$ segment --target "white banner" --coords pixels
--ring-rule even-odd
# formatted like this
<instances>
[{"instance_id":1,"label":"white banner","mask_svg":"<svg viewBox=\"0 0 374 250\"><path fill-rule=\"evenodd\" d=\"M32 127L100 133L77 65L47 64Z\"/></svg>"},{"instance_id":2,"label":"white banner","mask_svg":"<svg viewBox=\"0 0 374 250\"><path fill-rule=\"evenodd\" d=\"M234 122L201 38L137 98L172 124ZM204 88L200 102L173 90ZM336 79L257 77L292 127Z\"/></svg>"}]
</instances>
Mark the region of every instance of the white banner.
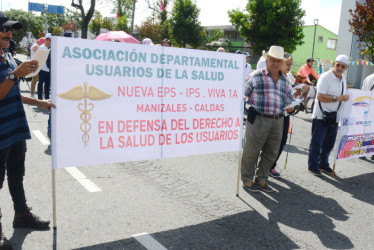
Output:
<instances>
[{"instance_id":1,"label":"white banner","mask_svg":"<svg viewBox=\"0 0 374 250\"><path fill-rule=\"evenodd\" d=\"M340 135L337 153L337 160L349 159L373 154L374 148L374 100L372 91L351 90L347 91L350 96L348 101L343 103L343 111L340 129Z\"/></svg>"},{"instance_id":2,"label":"white banner","mask_svg":"<svg viewBox=\"0 0 374 250\"><path fill-rule=\"evenodd\" d=\"M243 107L243 84L245 57L241 55L196 50L78 39L52 37L52 100L58 107L52 113L52 144L53 168L153 159L241 150Z\"/></svg>"}]
</instances>

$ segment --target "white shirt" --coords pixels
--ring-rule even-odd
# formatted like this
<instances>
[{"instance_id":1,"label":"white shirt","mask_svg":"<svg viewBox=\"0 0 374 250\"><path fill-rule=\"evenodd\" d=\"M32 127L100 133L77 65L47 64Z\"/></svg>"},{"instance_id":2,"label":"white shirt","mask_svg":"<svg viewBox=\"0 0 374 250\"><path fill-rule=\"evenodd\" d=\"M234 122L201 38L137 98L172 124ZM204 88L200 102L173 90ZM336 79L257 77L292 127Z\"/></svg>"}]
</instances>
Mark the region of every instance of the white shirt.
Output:
<instances>
[{"instance_id":1,"label":"white shirt","mask_svg":"<svg viewBox=\"0 0 374 250\"><path fill-rule=\"evenodd\" d=\"M46 62L41 69L42 70L46 72L49 72L50 71L49 68L48 69ZM40 50L51 50L44 45L46 44L44 44L40 46L39 49Z\"/></svg>"},{"instance_id":2,"label":"white shirt","mask_svg":"<svg viewBox=\"0 0 374 250\"><path fill-rule=\"evenodd\" d=\"M319 79L317 85L317 95L319 93L327 95L336 96L340 96L346 93L346 78L344 74L342 75L342 79L337 78L333 72L330 70L322 74ZM323 111L332 112L337 111L340 102L339 101L333 102L327 103L322 101L321 104ZM316 98L313 110L313 116L312 114L313 119L317 118L318 119L323 120L322 112L319 106L319 102ZM337 123L340 121L342 109L343 101L338 111L337 118ZM343 89L343 94L342 93L342 87ZM343 82L343 87L341 86Z\"/></svg>"},{"instance_id":3,"label":"white shirt","mask_svg":"<svg viewBox=\"0 0 374 250\"><path fill-rule=\"evenodd\" d=\"M370 90L372 87L374 83L374 74L372 74L368 76L364 79L363 83L362 90L369 91L370 91Z\"/></svg>"},{"instance_id":4,"label":"white shirt","mask_svg":"<svg viewBox=\"0 0 374 250\"><path fill-rule=\"evenodd\" d=\"M249 73L250 75L251 69L251 65L247 63L246 62L246 66L244 70L245 72L245 81L246 83L246 78L247 80Z\"/></svg>"},{"instance_id":5,"label":"white shirt","mask_svg":"<svg viewBox=\"0 0 374 250\"><path fill-rule=\"evenodd\" d=\"M263 57L261 57L258 62L257 64L257 68L255 69L261 69L266 67L266 59Z\"/></svg>"}]
</instances>

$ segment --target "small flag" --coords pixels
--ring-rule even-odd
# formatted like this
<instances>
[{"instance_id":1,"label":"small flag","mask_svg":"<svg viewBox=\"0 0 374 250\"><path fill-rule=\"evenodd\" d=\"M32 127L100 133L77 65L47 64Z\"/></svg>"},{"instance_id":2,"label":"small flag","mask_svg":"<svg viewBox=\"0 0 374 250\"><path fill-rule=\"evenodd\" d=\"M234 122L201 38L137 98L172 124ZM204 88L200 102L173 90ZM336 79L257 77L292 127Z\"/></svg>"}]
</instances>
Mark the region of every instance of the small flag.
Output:
<instances>
[{"instance_id":1,"label":"small flag","mask_svg":"<svg viewBox=\"0 0 374 250\"><path fill-rule=\"evenodd\" d=\"M120 16L118 12L117 12L116 17L118 20Z\"/></svg>"},{"instance_id":2,"label":"small flag","mask_svg":"<svg viewBox=\"0 0 374 250\"><path fill-rule=\"evenodd\" d=\"M161 6L160 5L160 10L163 11L165 10L165 8L163 0L160 0Z\"/></svg>"}]
</instances>

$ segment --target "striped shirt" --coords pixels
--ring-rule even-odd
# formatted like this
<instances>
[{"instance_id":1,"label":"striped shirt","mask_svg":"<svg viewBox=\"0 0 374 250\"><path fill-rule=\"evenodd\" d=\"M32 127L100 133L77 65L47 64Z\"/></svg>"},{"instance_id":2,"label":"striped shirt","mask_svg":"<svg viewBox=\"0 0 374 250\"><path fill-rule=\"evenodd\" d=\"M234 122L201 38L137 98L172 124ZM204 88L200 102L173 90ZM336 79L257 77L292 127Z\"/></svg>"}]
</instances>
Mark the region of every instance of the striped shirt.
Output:
<instances>
[{"instance_id":1,"label":"striped shirt","mask_svg":"<svg viewBox=\"0 0 374 250\"><path fill-rule=\"evenodd\" d=\"M18 80L12 87L8 93L4 98L0 100L0 151L7 148L16 142L28 139L32 138L31 137L21 97L21 93L19 84ZM0 85L6 79L10 72L12 72L17 66L10 60L8 55L5 59L0 56Z\"/></svg>"},{"instance_id":2,"label":"striped shirt","mask_svg":"<svg viewBox=\"0 0 374 250\"><path fill-rule=\"evenodd\" d=\"M280 71L279 77L277 82L275 83L266 68L263 68L252 72L252 75L245 85L245 94L248 98L249 104L253 106L257 112L271 115L282 114L286 105L291 103L294 99L292 95L292 87L286 76L284 76Z\"/></svg>"}]
</instances>

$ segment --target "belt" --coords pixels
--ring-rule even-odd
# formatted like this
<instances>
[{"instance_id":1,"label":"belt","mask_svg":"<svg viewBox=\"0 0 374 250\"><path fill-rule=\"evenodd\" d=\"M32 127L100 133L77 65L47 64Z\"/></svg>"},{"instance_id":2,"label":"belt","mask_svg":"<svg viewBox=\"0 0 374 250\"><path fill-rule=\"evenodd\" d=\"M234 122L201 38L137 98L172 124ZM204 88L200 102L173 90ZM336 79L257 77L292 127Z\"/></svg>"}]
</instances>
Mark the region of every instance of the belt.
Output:
<instances>
[{"instance_id":1,"label":"belt","mask_svg":"<svg viewBox=\"0 0 374 250\"><path fill-rule=\"evenodd\" d=\"M267 114L261 113L256 111L256 115L263 116L261 117L267 118L278 119L283 117L284 115L284 113L272 115L271 114Z\"/></svg>"}]
</instances>

